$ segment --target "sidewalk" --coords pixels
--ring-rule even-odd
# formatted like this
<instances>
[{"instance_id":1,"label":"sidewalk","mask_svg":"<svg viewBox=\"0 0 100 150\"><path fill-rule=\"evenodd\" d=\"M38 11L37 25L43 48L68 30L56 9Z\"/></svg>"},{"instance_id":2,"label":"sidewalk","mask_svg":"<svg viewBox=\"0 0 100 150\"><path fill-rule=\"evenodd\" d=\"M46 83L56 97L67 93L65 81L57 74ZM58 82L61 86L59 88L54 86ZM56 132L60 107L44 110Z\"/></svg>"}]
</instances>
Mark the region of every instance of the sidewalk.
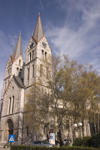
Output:
<instances>
[{"instance_id":1,"label":"sidewalk","mask_svg":"<svg viewBox=\"0 0 100 150\"><path fill-rule=\"evenodd\" d=\"M3 146L0 146L0 150L10 150L10 148L3 148Z\"/></svg>"}]
</instances>

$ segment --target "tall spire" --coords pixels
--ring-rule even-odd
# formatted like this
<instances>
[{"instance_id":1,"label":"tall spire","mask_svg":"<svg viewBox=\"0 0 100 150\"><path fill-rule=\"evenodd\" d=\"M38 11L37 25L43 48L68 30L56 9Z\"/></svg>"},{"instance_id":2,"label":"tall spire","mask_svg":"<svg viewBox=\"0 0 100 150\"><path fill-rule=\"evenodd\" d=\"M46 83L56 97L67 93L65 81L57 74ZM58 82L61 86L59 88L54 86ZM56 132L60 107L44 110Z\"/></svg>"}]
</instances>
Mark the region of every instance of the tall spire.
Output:
<instances>
[{"instance_id":1,"label":"tall spire","mask_svg":"<svg viewBox=\"0 0 100 150\"><path fill-rule=\"evenodd\" d=\"M40 11L38 17L38 18L35 29L33 36L34 39L38 42L44 35L42 24L40 16Z\"/></svg>"},{"instance_id":2,"label":"tall spire","mask_svg":"<svg viewBox=\"0 0 100 150\"><path fill-rule=\"evenodd\" d=\"M22 55L22 49L21 38L21 34L20 32L18 39L14 50L12 55L14 60L19 56Z\"/></svg>"}]
</instances>

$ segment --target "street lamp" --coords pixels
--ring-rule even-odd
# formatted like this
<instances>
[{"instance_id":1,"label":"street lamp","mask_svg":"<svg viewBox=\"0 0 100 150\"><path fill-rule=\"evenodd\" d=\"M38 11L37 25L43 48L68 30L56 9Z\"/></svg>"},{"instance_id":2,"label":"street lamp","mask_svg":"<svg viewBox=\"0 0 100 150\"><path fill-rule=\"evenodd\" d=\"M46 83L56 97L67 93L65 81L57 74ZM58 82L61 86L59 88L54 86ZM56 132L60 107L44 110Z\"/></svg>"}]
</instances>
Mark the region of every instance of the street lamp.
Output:
<instances>
[{"instance_id":1,"label":"street lamp","mask_svg":"<svg viewBox=\"0 0 100 150\"><path fill-rule=\"evenodd\" d=\"M79 136L81 139L81 131L82 123L80 122L78 123L79 131Z\"/></svg>"},{"instance_id":2,"label":"street lamp","mask_svg":"<svg viewBox=\"0 0 100 150\"><path fill-rule=\"evenodd\" d=\"M75 122L74 125L73 125L75 129L77 126L77 124Z\"/></svg>"},{"instance_id":3,"label":"street lamp","mask_svg":"<svg viewBox=\"0 0 100 150\"><path fill-rule=\"evenodd\" d=\"M78 127L82 127L82 123L80 121L78 124Z\"/></svg>"},{"instance_id":4,"label":"street lamp","mask_svg":"<svg viewBox=\"0 0 100 150\"><path fill-rule=\"evenodd\" d=\"M73 131L74 129L73 135L73 139L74 141L76 137L75 134L75 129L78 128L79 130L79 137L81 137L81 133L80 128L82 127L82 123L81 122L75 123L74 123L73 127L74 127Z\"/></svg>"}]
</instances>

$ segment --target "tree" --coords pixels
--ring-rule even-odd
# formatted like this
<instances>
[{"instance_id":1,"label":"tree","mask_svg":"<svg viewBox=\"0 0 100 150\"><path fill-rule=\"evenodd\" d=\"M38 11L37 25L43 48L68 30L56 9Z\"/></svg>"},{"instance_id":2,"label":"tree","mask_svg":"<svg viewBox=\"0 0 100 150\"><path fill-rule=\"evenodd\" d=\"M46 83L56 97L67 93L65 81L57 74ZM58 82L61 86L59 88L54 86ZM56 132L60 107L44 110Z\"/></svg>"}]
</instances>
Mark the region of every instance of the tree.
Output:
<instances>
[{"instance_id":1,"label":"tree","mask_svg":"<svg viewBox=\"0 0 100 150\"><path fill-rule=\"evenodd\" d=\"M100 87L100 76L94 71L93 70L91 65L78 65L77 70L77 81L76 79L77 83L75 89L73 93L74 94L73 97L73 102L76 103L77 108L77 112L79 112L79 115L77 116L77 120L80 119L81 119L82 123L82 128L83 138L84 136L84 121L89 119L90 116L88 116L92 113L96 113L99 112L99 103L100 95L99 91ZM78 99L78 104L77 102ZM92 118L93 114L91 117Z\"/></svg>"},{"instance_id":2,"label":"tree","mask_svg":"<svg viewBox=\"0 0 100 150\"><path fill-rule=\"evenodd\" d=\"M49 112L49 107L48 94L40 90L43 89L37 84L33 84L30 89L29 91L26 95L27 103L25 105L25 120L28 124L30 128L30 129L34 129L34 130L36 134L40 134L40 131L42 127L43 129L44 125L48 124Z\"/></svg>"},{"instance_id":3,"label":"tree","mask_svg":"<svg viewBox=\"0 0 100 150\"><path fill-rule=\"evenodd\" d=\"M48 124L48 128L50 128L50 124L52 124L53 125L55 130L58 131L59 141L60 139L60 144L62 144L62 128L64 123L65 125L67 118L71 119L73 124L76 122L81 120L83 124L82 128L83 138L84 136L84 120L88 120L90 112L94 112L99 111L99 104L98 106L100 95L99 91L100 87L100 76L94 71L90 65L84 65L76 64L78 63L74 60L71 61L68 56L64 55L61 57L57 57L53 56L52 59L52 71L50 71L49 76L45 83L46 88L49 92L48 93L41 91L41 87L43 86L35 83L34 83L30 89L29 93L27 95L27 102L25 106L26 115L26 118L28 118L28 122L30 122L30 126L32 126L36 132L40 132L40 128L45 125ZM45 78L45 74L43 77ZM41 82L42 78L40 78Z\"/></svg>"},{"instance_id":4,"label":"tree","mask_svg":"<svg viewBox=\"0 0 100 150\"><path fill-rule=\"evenodd\" d=\"M71 117L68 117L73 115L72 113L74 105L73 101L73 97L72 96L73 90L75 86L75 80L76 74L75 74L77 70L77 65L76 61L70 61L68 57L68 56L63 55L63 57L62 58L58 57L53 57L52 66L52 72L53 76L52 79L49 84L49 87L51 90L50 100L52 109L52 117L54 118L56 126L57 126L59 135L60 145L62 142L62 127L65 122L66 124L67 117L69 118Z\"/></svg>"}]
</instances>

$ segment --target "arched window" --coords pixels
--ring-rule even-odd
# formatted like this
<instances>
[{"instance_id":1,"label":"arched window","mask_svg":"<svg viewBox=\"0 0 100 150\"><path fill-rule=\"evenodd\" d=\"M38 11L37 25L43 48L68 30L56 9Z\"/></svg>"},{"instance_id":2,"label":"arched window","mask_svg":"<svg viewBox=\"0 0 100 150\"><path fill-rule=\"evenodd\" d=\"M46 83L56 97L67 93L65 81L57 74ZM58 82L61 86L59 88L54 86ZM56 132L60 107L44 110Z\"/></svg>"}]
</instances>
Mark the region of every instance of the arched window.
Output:
<instances>
[{"instance_id":1,"label":"arched window","mask_svg":"<svg viewBox=\"0 0 100 150\"><path fill-rule=\"evenodd\" d=\"M11 98L10 96L9 105L9 115L11 111Z\"/></svg>"},{"instance_id":2,"label":"arched window","mask_svg":"<svg viewBox=\"0 0 100 150\"><path fill-rule=\"evenodd\" d=\"M32 59L34 59L34 51L32 51Z\"/></svg>"},{"instance_id":3,"label":"arched window","mask_svg":"<svg viewBox=\"0 0 100 150\"><path fill-rule=\"evenodd\" d=\"M44 125L44 134L47 134L47 125Z\"/></svg>"},{"instance_id":4,"label":"arched window","mask_svg":"<svg viewBox=\"0 0 100 150\"><path fill-rule=\"evenodd\" d=\"M28 74L27 75L27 80L29 80L29 67L27 70Z\"/></svg>"},{"instance_id":5,"label":"arched window","mask_svg":"<svg viewBox=\"0 0 100 150\"><path fill-rule=\"evenodd\" d=\"M33 66L33 78L34 76L34 64Z\"/></svg>"},{"instance_id":6,"label":"arched window","mask_svg":"<svg viewBox=\"0 0 100 150\"><path fill-rule=\"evenodd\" d=\"M30 62L31 60L31 51L30 53Z\"/></svg>"},{"instance_id":7,"label":"arched window","mask_svg":"<svg viewBox=\"0 0 100 150\"><path fill-rule=\"evenodd\" d=\"M42 50L42 59L44 59L44 50Z\"/></svg>"},{"instance_id":8,"label":"arched window","mask_svg":"<svg viewBox=\"0 0 100 150\"><path fill-rule=\"evenodd\" d=\"M14 97L13 95L12 104L12 114L14 111Z\"/></svg>"},{"instance_id":9,"label":"arched window","mask_svg":"<svg viewBox=\"0 0 100 150\"><path fill-rule=\"evenodd\" d=\"M45 52L45 60L47 60L47 52Z\"/></svg>"},{"instance_id":10,"label":"arched window","mask_svg":"<svg viewBox=\"0 0 100 150\"><path fill-rule=\"evenodd\" d=\"M21 60L19 60L19 67L21 64Z\"/></svg>"}]
</instances>

